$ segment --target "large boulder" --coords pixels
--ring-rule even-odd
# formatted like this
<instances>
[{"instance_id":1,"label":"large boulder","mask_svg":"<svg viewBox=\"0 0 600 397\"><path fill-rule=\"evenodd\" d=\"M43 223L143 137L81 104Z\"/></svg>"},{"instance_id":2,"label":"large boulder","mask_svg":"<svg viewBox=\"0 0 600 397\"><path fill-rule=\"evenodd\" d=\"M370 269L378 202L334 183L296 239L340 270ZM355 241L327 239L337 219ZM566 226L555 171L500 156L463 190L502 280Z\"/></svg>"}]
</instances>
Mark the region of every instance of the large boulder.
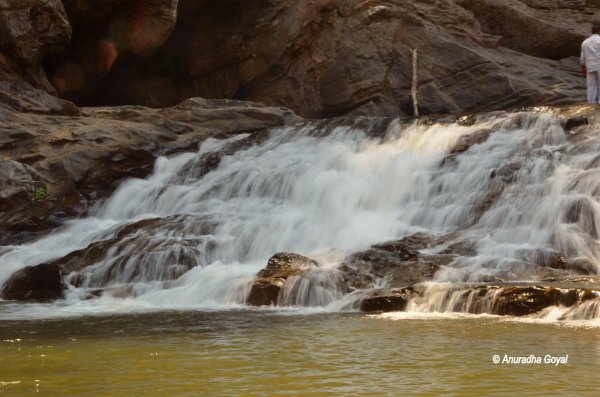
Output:
<instances>
[{"instance_id":1,"label":"large boulder","mask_svg":"<svg viewBox=\"0 0 600 397\"><path fill-rule=\"evenodd\" d=\"M277 305L280 293L287 279L291 276L303 274L309 269L318 267L318 263L313 259L294 253L281 252L273 255L268 261L267 266L257 273L257 277L253 282L249 295L245 303L255 306L272 305Z\"/></svg>"},{"instance_id":2,"label":"large boulder","mask_svg":"<svg viewBox=\"0 0 600 397\"><path fill-rule=\"evenodd\" d=\"M7 300L30 301L52 301L62 298L66 289L66 285L63 281L63 275L60 267L54 264L42 264L35 266L27 267L18 271L10 277L2 287L0 291L0 297Z\"/></svg>"}]
</instances>

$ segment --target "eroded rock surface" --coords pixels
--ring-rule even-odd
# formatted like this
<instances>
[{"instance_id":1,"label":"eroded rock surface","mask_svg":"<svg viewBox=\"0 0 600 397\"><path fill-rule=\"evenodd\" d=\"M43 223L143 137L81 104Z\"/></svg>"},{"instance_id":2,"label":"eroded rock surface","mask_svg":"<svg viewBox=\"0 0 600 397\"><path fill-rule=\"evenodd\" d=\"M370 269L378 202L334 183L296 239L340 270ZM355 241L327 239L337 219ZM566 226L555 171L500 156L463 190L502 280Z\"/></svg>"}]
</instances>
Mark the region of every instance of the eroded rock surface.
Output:
<instances>
[{"instance_id":1,"label":"eroded rock surface","mask_svg":"<svg viewBox=\"0 0 600 397\"><path fill-rule=\"evenodd\" d=\"M11 276L2 287L0 291L0 298L8 300L29 301L53 301L63 297L66 286L63 280L63 274L59 266L52 264L43 264L35 266L27 267L18 271Z\"/></svg>"},{"instance_id":2,"label":"eroded rock surface","mask_svg":"<svg viewBox=\"0 0 600 397\"><path fill-rule=\"evenodd\" d=\"M362 311L371 312L382 312L405 311L410 300L418 308L425 311L446 312L459 312L475 314L488 314L518 316L534 315L549 307L556 306L569 308L574 311L583 306L591 306L600 304L600 292L597 281L581 280L564 280L558 283L546 282L514 284L456 285L420 285L415 287L399 289L378 289L367 292L365 296L358 301L358 306Z\"/></svg>"},{"instance_id":3,"label":"eroded rock surface","mask_svg":"<svg viewBox=\"0 0 600 397\"><path fill-rule=\"evenodd\" d=\"M245 133L251 134L204 161L201 172L207 172L217 166L222 156L253 144L263 137L266 128L292 123L299 119L291 111L281 108L271 108L245 102L225 100L206 100L195 98L186 101L174 107L158 110L140 107L81 108L79 116L48 115L18 112L0 108L0 158L4 159L0 168L0 183L5 187L0 198L0 244L15 243L32 237L60 224L64 219L85 214L90 202L109 195L124 177L144 177L151 172L156 156L196 150L199 144L208 137L223 138L234 134Z\"/></svg>"},{"instance_id":4,"label":"eroded rock surface","mask_svg":"<svg viewBox=\"0 0 600 397\"><path fill-rule=\"evenodd\" d=\"M247 299L247 303L254 306L271 305L276 305L282 288L288 277L301 274L312 268L318 267L318 263L313 259L294 253L281 252L274 255L270 258L265 268L258 272L257 277L253 282L251 290Z\"/></svg>"},{"instance_id":5,"label":"eroded rock surface","mask_svg":"<svg viewBox=\"0 0 600 397\"><path fill-rule=\"evenodd\" d=\"M426 248L433 243L434 239L430 236L423 234L416 234L398 240L374 245L368 250L351 254L340 266L340 270L344 275L345 280L350 287L358 289L373 287L377 282L384 282L391 287L404 287L432 279L441 264L446 264L452 260L450 255L422 255L419 250Z\"/></svg>"}]
</instances>

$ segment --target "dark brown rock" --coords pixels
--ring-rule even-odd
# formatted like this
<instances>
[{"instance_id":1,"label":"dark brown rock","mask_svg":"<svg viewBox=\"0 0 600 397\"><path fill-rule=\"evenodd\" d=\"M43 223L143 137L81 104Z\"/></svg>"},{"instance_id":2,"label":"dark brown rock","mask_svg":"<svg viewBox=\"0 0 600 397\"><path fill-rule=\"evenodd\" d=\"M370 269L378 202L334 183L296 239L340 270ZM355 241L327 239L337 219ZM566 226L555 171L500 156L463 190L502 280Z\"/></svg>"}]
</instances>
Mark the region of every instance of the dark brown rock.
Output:
<instances>
[{"instance_id":1,"label":"dark brown rock","mask_svg":"<svg viewBox=\"0 0 600 397\"><path fill-rule=\"evenodd\" d=\"M251 290L246 302L248 304L254 306L265 306L276 305L279 298L279 294L285 283L285 279L259 279L253 282Z\"/></svg>"},{"instance_id":2,"label":"dark brown rock","mask_svg":"<svg viewBox=\"0 0 600 397\"><path fill-rule=\"evenodd\" d=\"M416 296L415 291L410 288L404 288L402 289L393 289L377 290L371 293L366 297L360 300L359 305L360 310L366 312L381 312L404 311L409 301Z\"/></svg>"},{"instance_id":3,"label":"dark brown rock","mask_svg":"<svg viewBox=\"0 0 600 397\"><path fill-rule=\"evenodd\" d=\"M589 301L596 300L600 301L600 292L597 281L560 279L553 282L534 284L520 284L458 285L449 286L439 285L420 285L413 288L393 289L383 289L367 292L366 296L357 301L357 305L362 311L372 312L405 311L408 302L414 300L417 305L429 308L434 311L448 311L478 314L486 313L491 314L513 316L525 316L537 313L550 306L575 307ZM431 294L431 289L439 289L442 294Z\"/></svg>"},{"instance_id":4,"label":"dark brown rock","mask_svg":"<svg viewBox=\"0 0 600 397\"><path fill-rule=\"evenodd\" d=\"M69 45L72 31L61 1L57 0L7 0L0 2L0 108L7 107L14 109L44 113L72 113L76 108L67 101L52 97L56 92L49 82L41 64L46 57L61 51Z\"/></svg>"},{"instance_id":5,"label":"dark brown rock","mask_svg":"<svg viewBox=\"0 0 600 397\"><path fill-rule=\"evenodd\" d=\"M287 278L294 275L300 275L312 268L318 267L318 263L313 259L294 253L281 252L275 254L269 259L266 267L258 272L256 280L253 282L252 287L246 302L247 304L255 306L270 305L277 305L279 294Z\"/></svg>"},{"instance_id":6,"label":"dark brown rock","mask_svg":"<svg viewBox=\"0 0 600 397\"><path fill-rule=\"evenodd\" d=\"M469 134L463 135L459 138L457 142L453 148L450 152L450 155L452 155L464 152L474 145L485 142L494 130L487 128Z\"/></svg>"},{"instance_id":7,"label":"dark brown rock","mask_svg":"<svg viewBox=\"0 0 600 397\"><path fill-rule=\"evenodd\" d=\"M501 288L495 299L492 308L492 314L519 316L527 315L538 312L547 307L560 305L570 307L582 301L582 298L589 299L599 299L598 294L594 294L589 290L566 289L550 287L536 286L517 286ZM586 294L586 291L590 291L590 293Z\"/></svg>"},{"instance_id":8,"label":"dark brown rock","mask_svg":"<svg viewBox=\"0 0 600 397\"><path fill-rule=\"evenodd\" d=\"M25 0L13 1L9 0L0 2L0 51L13 56L13 58L29 65L38 65L47 54L58 51L68 45L71 34L71 28L61 1L57 0Z\"/></svg>"},{"instance_id":9,"label":"dark brown rock","mask_svg":"<svg viewBox=\"0 0 600 397\"><path fill-rule=\"evenodd\" d=\"M268 261L267 266L258 273L257 276L263 278L286 278L290 276L301 272L312 267L317 267L318 263L313 259L294 253L281 252L273 255Z\"/></svg>"},{"instance_id":10,"label":"dark brown rock","mask_svg":"<svg viewBox=\"0 0 600 397\"><path fill-rule=\"evenodd\" d=\"M66 289L60 267L54 264L42 264L40 265L27 267L18 271L9 278L3 286L0 292L0 297L7 300L30 301L52 301L62 298Z\"/></svg>"},{"instance_id":11,"label":"dark brown rock","mask_svg":"<svg viewBox=\"0 0 600 397\"><path fill-rule=\"evenodd\" d=\"M404 287L431 279L442 264L447 264L448 256L421 256L418 250L428 247L433 240L430 236L423 234L417 234L398 240L374 245L368 250L352 254L344 260L339 269L344 275L345 282L352 288L365 288L372 287L374 282L378 279L385 279L390 287Z\"/></svg>"}]
</instances>

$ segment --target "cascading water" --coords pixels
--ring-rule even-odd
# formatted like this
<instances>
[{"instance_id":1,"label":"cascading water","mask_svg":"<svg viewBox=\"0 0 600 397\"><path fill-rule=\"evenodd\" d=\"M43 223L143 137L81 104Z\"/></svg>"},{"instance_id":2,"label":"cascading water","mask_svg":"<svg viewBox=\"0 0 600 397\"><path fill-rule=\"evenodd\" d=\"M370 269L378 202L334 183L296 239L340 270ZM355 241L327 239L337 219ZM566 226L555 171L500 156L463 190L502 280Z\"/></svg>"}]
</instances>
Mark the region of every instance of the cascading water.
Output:
<instances>
[{"instance_id":1,"label":"cascading water","mask_svg":"<svg viewBox=\"0 0 600 397\"><path fill-rule=\"evenodd\" d=\"M246 133L227 140L205 140L198 152L157 159L154 171L148 178L126 180L109 199L94 209L89 218L70 221L63 229L27 245L6 247L1 257L0 285L20 268L53 260L95 243L102 254L82 269L74 267L66 279L72 285L67 300L74 308L89 290L100 289L128 298L117 301L108 293L94 302L97 306L154 308L209 307L244 304L254 276L274 253L281 251L295 252L316 259L321 267L287 279L278 304L339 308L342 301L350 299L337 266L348 253L368 248L373 244L422 232L435 236L453 236L424 251L437 254L454 242L473 246L473 254L456 257L436 273L434 281L456 283L495 280L509 281L538 279L540 264L553 255L564 255L571 265L592 273L600 272L599 218L600 164L598 157L600 139L590 134L572 141L551 114L526 113L486 115L472 125L391 123L383 137L372 137L368 127L341 126L322 132L311 123L271 130L268 137L215 160L216 156L250 137ZM456 151L461 142L472 138L477 142Z\"/></svg>"}]
</instances>

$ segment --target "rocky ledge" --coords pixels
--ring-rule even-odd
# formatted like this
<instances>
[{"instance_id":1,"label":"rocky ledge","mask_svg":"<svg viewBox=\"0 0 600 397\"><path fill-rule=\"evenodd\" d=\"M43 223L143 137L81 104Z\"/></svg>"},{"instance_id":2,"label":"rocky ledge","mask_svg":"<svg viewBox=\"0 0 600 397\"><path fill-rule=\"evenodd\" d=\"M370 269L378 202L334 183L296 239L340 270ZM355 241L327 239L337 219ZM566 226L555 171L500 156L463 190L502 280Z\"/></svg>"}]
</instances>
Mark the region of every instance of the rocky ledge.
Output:
<instances>
[{"instance_id":1,"label":"rocky ledge","mask_svg":"<svg viewBox=\"0 0 600 397\"><path fill-rule=\"evenodd\" d=\"M207 100L193 97L172 108L156 109L133 106L76 109L76 114L64 115L19 112L0 107L0 231L0 244L13 244L25 241L58 225L65 219L84 215L90 203L111 193L124 177L144 177L149 174L158 156L196 150L201 142L209 137L221 138L247 132L251 136L205 160L205 170L216 167L221 156L261 139L268 128L295 122L299 119L293 112L283 108L266 107L258 104L228 100Z\"/></svg>"},{"instance_id":2,"label":"rocky ledge","mask_svg":"<svg viewBox=\"0 0 600 397\"><path fill-rule=\"evenodd\" d=\"M514 282L497 277L485 283L459 283L449 284L432 282L437 272L445 266L458 265L476 254L473 245L454 234L437 237L420 233L397 240L374 245L367 250L349 255L329 277L342 280L342 287L334 283L336 289L352 294L351 307L366 312L404 311L410 308L428 311L519 316L534 315L555 306L569 309L565 315L571 318L596 318L600 309L600 279L594 275L586 275L592 271L557 253L527 253L516 267L537 275L539 281L523 282ZM258 273L253 283L248 304L257 306L266 305L276 305L283 299L289 276L306 277L310 268L319 267L317 262L304 256L288 253L280 253L271 258L266 268ZM423 253L437 250L438 254Z\"/></svg>"},{"instance_id":3,"label":"rocky ledge","mask_svg":"<svg viewBox=\"0 0 600 397\"><path fill-rule=\"evenodd\" d=\"M366 312L385 312L404 311L411 306L415 309L439 312L457 312L475 314L488 314L514 316L534 315L555 306L569 309L562 317L570 316L572 318L586 319L598 317L598 313L584 313L588 311L600 311L600 284L598 278L581 278L579 279L564 279L559 282L545 281L526 283L509 283L464 285L458 284L426 284L400 289L380 289L368 292L365 297L357 301L356 306Z\"/></svg>"}]
</instances>

